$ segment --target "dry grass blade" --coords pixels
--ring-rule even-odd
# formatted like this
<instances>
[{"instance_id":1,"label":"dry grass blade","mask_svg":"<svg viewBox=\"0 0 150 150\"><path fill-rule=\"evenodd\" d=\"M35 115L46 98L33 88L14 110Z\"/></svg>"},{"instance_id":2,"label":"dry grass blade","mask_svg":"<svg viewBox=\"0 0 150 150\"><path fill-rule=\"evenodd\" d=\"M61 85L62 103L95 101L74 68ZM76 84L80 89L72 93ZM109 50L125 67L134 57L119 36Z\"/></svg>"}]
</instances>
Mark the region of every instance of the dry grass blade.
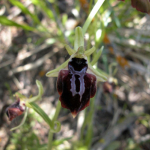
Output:
<instances>
[{"instance_id":1,"label":"dry grass blade","mask_svg":"<svg viewBox=\"0 0 150 150\"><path fill-rule=\"evenodd\" d=\"M104 135L102 139L103 141L104 139L104 143L99 143L101 142L96 143L93 147L92 150L102 150L107 147L110 143L120 136L122 132L128 128L137 118L135 115L130 116L126 117L124 121L113 127L112 127L106 131L103 135Z\"/></svg>"}]
</instances>

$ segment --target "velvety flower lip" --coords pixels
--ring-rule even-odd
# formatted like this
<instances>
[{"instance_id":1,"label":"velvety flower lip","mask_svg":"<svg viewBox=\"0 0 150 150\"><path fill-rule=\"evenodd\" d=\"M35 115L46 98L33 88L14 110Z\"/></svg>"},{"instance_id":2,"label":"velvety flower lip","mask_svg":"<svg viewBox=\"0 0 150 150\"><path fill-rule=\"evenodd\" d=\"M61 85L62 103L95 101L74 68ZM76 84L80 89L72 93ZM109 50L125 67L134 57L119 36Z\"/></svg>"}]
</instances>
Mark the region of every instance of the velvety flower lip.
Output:
<instances>
[{"instance_id":1,"label":"velvety flower lip","mask_svg":"<svg viewBox=\"0 0 150 150\"><path fill-rule=\"evenodd\" d=\"M150 14L150 0L131 0L132 7L137 9L138 11L142 11L141 12Z\"/></svg>"},{"instance_id":2,"label":"velvety flower lip","mask_svg":"<svg viewBox=\"0 0 150 150\"><path fill-rule=\"evenodd\" d=\"M96 92L96 76L92 74L86 72L88 68L87 60L84 58L77 58L75 57L71 59L68 64L68 70L62 69L59 73L57 81L57 89L60 96L59 99L61 102L62 107L69 109L74 117L78 114L78 112L89 106L90 98L94 97L94 96Z\"/></svg>"},{"instance_id":3,"label":"velvety flower lip","mask_svg":"<svg viewBox=\"0 0 150 150\"><path fill-rule=\"evenodd\" d=\"M25 110L25 104L21 104L20 100L17 100L14 104L10 105L6 110L6 113L10 121L11 121L18 116L22 115Z\"/></svg>"},{"instance_id":4,"label":"velvety flower lip","mask_svg":"<svg viewBox=\"0 0 150 150\"><path fill-rule=\"evenodd\" d=\"M131 0L131 4L133 8L137 8L135 9L137 10L144 13L150 14L150 0ZM126 1L124 0L118 0L121 1Z\"/></svg>"}]
</instances>

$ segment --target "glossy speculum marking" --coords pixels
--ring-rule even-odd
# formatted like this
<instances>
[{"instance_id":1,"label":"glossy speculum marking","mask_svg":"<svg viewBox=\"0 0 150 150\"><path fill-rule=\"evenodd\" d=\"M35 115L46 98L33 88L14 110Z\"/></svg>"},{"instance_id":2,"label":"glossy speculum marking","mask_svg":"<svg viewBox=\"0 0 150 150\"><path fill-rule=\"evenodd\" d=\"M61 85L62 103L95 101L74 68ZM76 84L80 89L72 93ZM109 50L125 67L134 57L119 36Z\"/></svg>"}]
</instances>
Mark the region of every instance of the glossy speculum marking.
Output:
<instances>
[{"instance_id":1,"label":"glossy speculum marking","mask_svg":"<svg viewBox=\"0 0 150 150\"><path fill-rule=\"evenodd\" d=\"M92 74L86 72L88 68L88 64L86 59L82 58L77 58L75 57L70 60L68 64L68 70L61 70L59 73L57 81L57 89L60 96L59 99L61 102L62 107L69 109L74 117L78 114L77 113L85 108L89 105L90 99L91 98L95 95L96 91L96 76Z\"/></svg>"}]
</instances>

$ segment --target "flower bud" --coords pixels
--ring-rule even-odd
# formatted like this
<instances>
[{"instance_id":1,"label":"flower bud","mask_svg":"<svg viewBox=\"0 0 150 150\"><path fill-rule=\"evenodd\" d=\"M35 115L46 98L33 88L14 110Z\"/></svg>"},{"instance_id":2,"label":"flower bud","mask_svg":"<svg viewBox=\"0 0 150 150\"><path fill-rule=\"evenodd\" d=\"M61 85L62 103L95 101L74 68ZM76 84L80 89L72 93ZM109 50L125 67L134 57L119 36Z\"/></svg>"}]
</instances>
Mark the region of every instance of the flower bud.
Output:
<instances>
[{"instance_id":1,"label":"flower bud","mask_svg":"<svg viewBox=\"0 0 150 150\"><path fill-rule=\"evenodd\" d=\"M21 99L18 100L13 104L9 106L6 110L6 113L10 121L11 121L18 116L22 115L25 110L25 103L21 101L19 100Z\"/></svg>"},{"instance_id":2,"label":"flower bud","mask_svg":"<svg viewBox=\"0 0 150 150\"><path fill-rule=\"evenodd\" d=\"M113 89L112 83L110 83L107 81L108 82L104 82L103 85L103 92L106 93L112 93Z\"/></svg>"},{"instance_id":3,"label":"flower bud","mask_svg":"<svg viewBox=\"0 0 150 150\"><path fill-rule=\"evenodd\" d=\"M103 83L103 92L106 93L112 93L114 90L118 82L116 79L111 77L112 78L107 79L109 80Z\"/></svg>"}]
</instances>

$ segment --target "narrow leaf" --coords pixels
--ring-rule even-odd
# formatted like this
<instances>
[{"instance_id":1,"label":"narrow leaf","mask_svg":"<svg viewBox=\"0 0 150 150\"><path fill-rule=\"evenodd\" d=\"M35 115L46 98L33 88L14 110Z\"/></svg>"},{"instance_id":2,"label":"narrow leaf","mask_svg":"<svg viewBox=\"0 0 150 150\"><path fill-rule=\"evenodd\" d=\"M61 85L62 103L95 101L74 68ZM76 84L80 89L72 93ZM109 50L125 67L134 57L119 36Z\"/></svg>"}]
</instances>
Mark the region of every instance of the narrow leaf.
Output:
<instances>
[{"instance_id":1,"label":"narrow leaf","mask_svg":"<svg viewBox=\"0 0 150 150\"><path fill-rule=\"evenodd\" d=\"M32 102L33 103L29 103L32 107L34 110L35 111L38 113L49 126L51 130L51 132L55 133L60 131L61 124L59 124L61 123L57 121L53 122L52 121L48 116L36 103ZM56 124L56 129L55 127Z\"/></svg>"},{"instance_id":2,"label":"narrow leaf","mask_svg":"<svg viewBox=\"0 0 150 150\"><path fill-rule=\"evenodd\" d=\"M39 24L40 22L37 16L36 15L31 13L28 9L29 8L27 8L20 2L16 0L9 0L11 4L14 4L12 5L19 7L17 8L21 9L21 11L25 14L29 15L34 21L35 22Z\"/></svg>"},{"instance_id":3,"label":"narrow leaf","mask_svg":"<svg viewBox=\"0 0 150 150\"><path fill-rule=\"evenodd\" d=\"M43 87L40 81L36 80L36 83L38 87L39 92L38 95L28 99L29 104L31 102L32 102L36 101L40 99L41 99L42 96L44 92Z\"/></svg>"},{"instance_id":4,"label":"narrow leaf","mask_svg":"<svg viewBox=\"0 0 150 150\"><path fill-rule=\"evenodd\" d=\"M7 19L8 18L4 16L0 16L0 24L7 26L15 26L19 28L21 28L25 30L33 31L35 29L27 25L23 25L22 23L22 25L15 22L11 20Z\"/></svg>"}]
</instances>

